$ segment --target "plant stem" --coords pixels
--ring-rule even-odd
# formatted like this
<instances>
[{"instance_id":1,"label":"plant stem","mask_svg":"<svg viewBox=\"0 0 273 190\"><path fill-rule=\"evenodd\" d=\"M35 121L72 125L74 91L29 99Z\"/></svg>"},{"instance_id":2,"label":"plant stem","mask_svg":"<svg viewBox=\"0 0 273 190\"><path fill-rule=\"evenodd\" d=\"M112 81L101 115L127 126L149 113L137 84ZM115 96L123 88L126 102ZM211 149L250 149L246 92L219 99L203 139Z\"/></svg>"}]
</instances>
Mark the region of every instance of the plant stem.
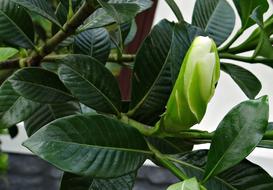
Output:
<instances>
[{"instance_id":1,"label":"plant stem","mask_svg":"<svg viewBox=\"0 0 273 190\"><path fill-rule=\"evenodd\" d=\"M220 50L217 51L222 52L223 52L227 50L228 48L229 50L229 48L241 35L244 31L244 29L240 29L235 35L224 47L218 49Z\"/></svg>"},{"instance_id":2,"label":"plant stem","mask_svg":"<svg viewBox=\"0 0 273 190\"><path fill-rule=\"evenodd\" d=\"M253 41L254 42L249 42L248 44L236 46L236 47L228 49L226 52L229 53L235 54L242 53L254 50L257 46L257 42ZM271 39L269 40L272 45L273 45L273 38L269 38Z\"/></svg>"},{"instance_id":3,"label":"plant stem","mask_svg":"<svg viewBox=\"0 0 273 190\"><path fill-rule=\"evenodd\" d=\"M110 62L134 62L136 55L132 54L122 54L120 58L118 54L110 54L108 60Z\"/></svg>"},{"instance_id":4,"label":"plant stem","mask_svg":"<svg viewBox=\"0 0 273 190\"><path fill-rule=\"evenodd\" d=\"M163 166L170 171L177 177L182 181L189 179L189 177L180 170L174 163L169 160L168 159L167 157L160 152L153 146L147 141L147 143L150 149L154 154L156 158L157 161Z\"/></svg>"},{"instance_id":5,"label":"plant stem","mask_svg":"<svg viewBox=\"0 0 273 190\"><path fill-rule=\"evenodd\" d=\"M97 6L97 3L91 3L85 2L82 6L64 26L63 29L56 33L52 38L47 41L45 45L40 48L39 53L35 52L28 61L28 65L34 66L38 66L43 58L47 55L54 51L57 46L64 40L75 33L78 27L83 23L85 19L89 17L89 15L95 11Z\"/></svg>"},{"instance_id":6,"label":"plant stem","mask_svg":"<svg viewBox=\"0 0 273 190\"><path fill-rule=\"evenodd\" d=\"M220 58L225 59L230 59L244 62L251 63L261 63L266 64L270 66L273 66L273 59L261 58L255 58L243 56L236 55L228 53L221 53L219 54Z\"/></svg>"},{"instance_id":7,"label":"plant stem","mask_svg":"<svg viewBox=\"0 0 273 190\"><path fill-rule=\"evenodd\" d=\"M157 132L158 130L158 128L157 127L153 127L146 125L134 120L129 118L129 117L124 114L122 114L120 120L122 122L131 126L135 128L142 134L145 136L151 136Z\"/></svg>"}]
</instances>

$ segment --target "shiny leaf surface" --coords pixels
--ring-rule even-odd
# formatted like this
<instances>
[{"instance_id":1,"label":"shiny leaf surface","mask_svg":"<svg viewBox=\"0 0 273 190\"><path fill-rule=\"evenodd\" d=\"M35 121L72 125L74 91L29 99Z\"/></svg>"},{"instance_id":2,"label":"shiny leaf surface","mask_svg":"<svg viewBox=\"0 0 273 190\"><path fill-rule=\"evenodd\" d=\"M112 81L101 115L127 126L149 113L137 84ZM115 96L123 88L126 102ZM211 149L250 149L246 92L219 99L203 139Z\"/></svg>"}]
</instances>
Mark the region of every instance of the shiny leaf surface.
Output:
<instances>
[{"instance_id":1,"label":"shiny leaf surface","mask_svg":"<svg viewBox=\"0 0 273 190\"><path fill-rule=\"evenodd\" d=\"M233 166L241 161L252 152L262 139L265 132L267 128L269 114L268 97L264 96L259 99L246 101L238 105L231 110L224 118L219 125L212 139L210 150L208 156L208 160L206 168L205 178L207 179L210 177L218 174Z\"/></svg>"},{"instance_id":2,"label":"shiny leaf surface","mask_svg":"<svg viewBox=\"0 0 273 190\"><path fill-rule=\"evenodd\" d=\"M65 63L60 66L58 72L59 76L66 86L77 99L82 103L98 111L109 113L118 113L121 106L121 97L117 81L107 68L105 68L103 64L92 58L88 56L80 55L71 55L66 57L60 62Z\"/></svg>"},{"instance_id":3,"label":"shiny leaf surface","mask_svg":"<svg viewBox=\"0 0 273 190\"><path fill-rule=\"evenodd\" d=\"M197 0L194 9L192 21L192 24L197 26L203 29L208 33L210 37L214 39L217 45L221 45L229 36L232 32L235 24L235 14L232 8L226 0Z\"/></svg>"},{"instance_id":4,"label":"shiny leaf surface","mask_svg":"<svg viewBox=\"0 0 273 190\"><path fill-rule=\"evenodd\" d=\"M235 81L249 99L254 99L260 91L262 87L261 83L257 77L249 71L239 66L233 64L225 63L221 63L221 70L225 72L230 75L233 80Z\"/></svg>"},{"instance_id":5,"label":"shiny leaf surface","mask_svg":"<svg viewBox=\"0 0 273 190\"><path fill-rule=\"evenodd\" d=\"M124 175L134 171L140 167L150 153L147 149L145 141L140 133L135 129L114 119L109 118L101 115L78 115L67 117L57 120L42 128L23 143L29 149L35 154L64 171L80 175L86 175L98 178L112 178Z\"/></svg>"}]
</instances>

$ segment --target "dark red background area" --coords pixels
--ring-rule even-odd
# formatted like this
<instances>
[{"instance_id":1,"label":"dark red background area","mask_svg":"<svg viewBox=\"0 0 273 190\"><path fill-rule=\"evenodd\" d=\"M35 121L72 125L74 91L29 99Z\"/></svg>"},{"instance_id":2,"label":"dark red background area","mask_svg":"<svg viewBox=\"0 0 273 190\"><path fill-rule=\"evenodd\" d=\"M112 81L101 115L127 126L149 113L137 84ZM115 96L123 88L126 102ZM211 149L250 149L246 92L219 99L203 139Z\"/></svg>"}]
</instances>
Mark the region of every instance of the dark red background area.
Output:
<instances>
[{"instance_id":1,"label":"dark red background area","mask_svg":"<svg viewBox=\"0 0 273 190\"><path fill-rule=\"evenodd\" d=\"M126 50L126 53L135 54L140 46L142 42L149 33L152 25L157 5L157 0L153 0L154 2L153 7L146 11L140 14L136 17L136 21L138 28L137 34L136 35L134 39L128 46ZM131 85L130 80L132 71L128 68L123 68L118 78L119 82L123 100L129 100L130 98L130 91Z\"/></svg>"}]
</instances>

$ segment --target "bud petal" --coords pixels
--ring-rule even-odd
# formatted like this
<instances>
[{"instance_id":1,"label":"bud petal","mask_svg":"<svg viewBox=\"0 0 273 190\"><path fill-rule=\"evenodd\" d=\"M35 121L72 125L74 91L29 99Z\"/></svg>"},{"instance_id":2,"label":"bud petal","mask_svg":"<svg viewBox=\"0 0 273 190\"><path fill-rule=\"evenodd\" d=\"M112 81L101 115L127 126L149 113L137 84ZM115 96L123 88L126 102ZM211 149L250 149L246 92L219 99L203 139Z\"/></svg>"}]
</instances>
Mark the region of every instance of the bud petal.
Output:
<instances>
[{"instance_id":1,"label":"bud petal","mask_svg":"<svg viewBox=\"0 0 273 190\"><path fill-rule=\"evenodd\" d=\"M200 37L195 38L184 60L179 74L174 87L167 104L166 112L163 116L163 124L166 131L174 132L188 129L197 123L201 121L206 111L207 105L213 95L215 90L215 86L219 78L220 74L220 63L216 45L213 40L208 37Z\"/></svg>"}]
</instances>

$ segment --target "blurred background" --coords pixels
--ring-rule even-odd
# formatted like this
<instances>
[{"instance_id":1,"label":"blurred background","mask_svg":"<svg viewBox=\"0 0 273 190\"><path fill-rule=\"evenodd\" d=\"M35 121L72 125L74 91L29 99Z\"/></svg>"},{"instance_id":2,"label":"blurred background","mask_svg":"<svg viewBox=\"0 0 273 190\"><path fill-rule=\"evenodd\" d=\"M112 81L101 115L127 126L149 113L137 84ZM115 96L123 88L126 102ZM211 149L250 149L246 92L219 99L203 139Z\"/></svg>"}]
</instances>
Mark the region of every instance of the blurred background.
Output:
<instances>
[{"instance_id":1,"label":"blurred background","mask_svg":"<svg viewBox=\"0 0 273 190\"><path fill-rule=\"evenodd\" d=\"M21 146L21 144L27 137L23 127L19 127L19 136L11 140L9 136L4 136L0 137L1 141L3 142L2 147L4 151L10 153L10 161L9 178L13 185L20 184L17 188L10 188L10 190L18 190L22 189L35 190L53 190L58 189L58 181L61 175L61 173L44 162L37 158L32 156L28 150ZM247 100L247 98L229 76L222 72L221 76L215 95L208 107L207 113L201 124L195 126L195 128L204 130L213 131L217 126L224 116L232 107L245 100ZM170 184L177 180L169 173L159 168L157 168L150 162L146 162L145 166L140 170L138 179L135 190L149 189L150 190L157 189L155 190L165 189ZM175 21L175 17L164 0L155 1L155 9L138 16L138 23L142 25L137 38L131 46L128 51L134 52L149 30L150 26L155 24L164 18ZM263 87L258 97L265 95L269 95L271 111L270 112L270 121L273 121L273 70L261 64L249 64L237 62L235 63L253 72L260 80L263 86ZM247 158L252 162L257 163L273 176L273 150L258 148ZM186 21L190 23L195 0L175 0L181 9ZM248 37L248 36L253 30L253 26L244 33L242 37L238 39L237 43ZM236 13L237 17L236 24L233 34L234 34L240 26L238 14ZM268 12L265 16L267 18L269 14L273 12L273 1L270 1L270 8ZM195 147L195 149L208 148L209 145L200 145ZM128 76L124 70L124 76L120 78L121 84ZM232 0L228 0L234 8ZM18 175L22 175L22 179L18 178ZM124 89L128 88L125 84ZM42 188L41 183L45 184ZM25 182L21 184L22 180ZM30 174L27 172L33 172ZM154 175L148 175L152 173ZM0 189L2 189L0 183Z\"/></svg>"}]
</instances>

